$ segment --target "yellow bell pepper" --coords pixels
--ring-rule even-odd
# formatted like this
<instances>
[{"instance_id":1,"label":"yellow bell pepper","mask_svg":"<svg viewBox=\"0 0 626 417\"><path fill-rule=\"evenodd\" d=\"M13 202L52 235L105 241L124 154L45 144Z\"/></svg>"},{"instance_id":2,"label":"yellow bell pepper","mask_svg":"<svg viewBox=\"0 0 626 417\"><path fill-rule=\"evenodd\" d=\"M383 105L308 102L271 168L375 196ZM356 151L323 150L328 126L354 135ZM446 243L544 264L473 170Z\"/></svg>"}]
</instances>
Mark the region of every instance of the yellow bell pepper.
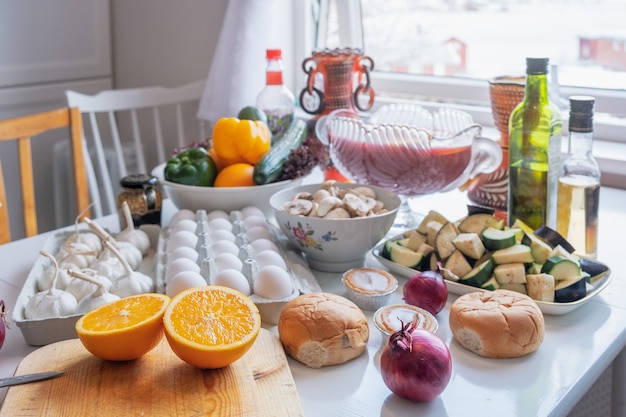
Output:
<instances>
[{"instance_id":1,"label":"yellow bell pepper","mask_svg":"<svg viewBox=\"0 0 626 417\"><path fill-rule=\"evenodd\" d=\"M261 121L242 120L232 117L220 118L214 125L212 141L214 150L223 164L228 165L241 162L255 165L271 147L271 133L266 124Z\"/></svg>"}]
</instances>

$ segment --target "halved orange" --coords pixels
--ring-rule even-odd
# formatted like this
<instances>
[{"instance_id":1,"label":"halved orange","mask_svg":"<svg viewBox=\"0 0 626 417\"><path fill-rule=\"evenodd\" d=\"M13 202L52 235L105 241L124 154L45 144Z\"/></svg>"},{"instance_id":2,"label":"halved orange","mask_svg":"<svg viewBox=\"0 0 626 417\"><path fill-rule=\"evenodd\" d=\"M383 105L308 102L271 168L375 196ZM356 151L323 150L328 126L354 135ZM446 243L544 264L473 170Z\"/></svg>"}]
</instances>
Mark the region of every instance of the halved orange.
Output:
<instances>
[{"instance_id":1,"label":"halved orange","mask_svg":"<svg viewBox=\"0 0 626 417\"><path fill-rule=\"evenodd\" d=\"M103 359L114 361L123 361L136 359L149 352L159 343L163 336L163 316L171 299L166 294L148 293L123 298L101 306L83 315L76 323L75 328L81 342L89 352Z\"/></svg>"},{"instance_id":2,"label":"halved orange","mask_svg":"<svg viewBox=\"0 0 626 417\"><path fill-rule=\"evenodd\" d=\"M172 350L179 358L195 367L214 369L225 367L242 357L254 344L261 327L261 317L255 304L241 292L223 286L201 286L191 288L176 295L167 308L163 319L165 334Z\"/></svg>"}]
</instances>

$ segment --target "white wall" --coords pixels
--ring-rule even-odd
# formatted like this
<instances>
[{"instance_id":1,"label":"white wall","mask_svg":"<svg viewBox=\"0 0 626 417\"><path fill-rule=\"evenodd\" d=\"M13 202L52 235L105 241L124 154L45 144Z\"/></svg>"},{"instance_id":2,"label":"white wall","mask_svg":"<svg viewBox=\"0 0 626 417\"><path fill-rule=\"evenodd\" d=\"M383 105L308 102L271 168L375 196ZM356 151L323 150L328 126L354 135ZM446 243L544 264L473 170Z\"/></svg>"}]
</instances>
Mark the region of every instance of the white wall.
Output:
<instances>
[{"instance_id":1,"label":"white wall","mask_svg":"<svg viewBox=\"0 0 626 417\"><path fill-rule=\"evenodd\" d=\"M131 0L111 0L114 88L125 88L158 85L172 87L206 77L219 35L228 0Z\"/></svg>"}]
</instances>

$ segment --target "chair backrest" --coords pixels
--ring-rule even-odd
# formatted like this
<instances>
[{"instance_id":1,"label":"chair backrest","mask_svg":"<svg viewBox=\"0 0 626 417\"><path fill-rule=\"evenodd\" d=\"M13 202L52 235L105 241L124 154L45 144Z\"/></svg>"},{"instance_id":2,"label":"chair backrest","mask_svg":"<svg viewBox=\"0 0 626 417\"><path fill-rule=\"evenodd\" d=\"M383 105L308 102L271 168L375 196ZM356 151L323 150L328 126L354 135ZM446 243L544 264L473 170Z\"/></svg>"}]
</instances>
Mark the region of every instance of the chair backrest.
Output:
<instances>
[{"instance_id":1,"label":"chair backrest","mask_svg":"<svg viewBox=\"0 0 626 417\"><path fill-rule=\"evenodd\" d=\"M97 216L116 212L116 191L120 185L115 182L129 173L149 173L153 167L168 160L174 148L186 146L192 143L206 140L208 127L206 122L196 118L197 109L204 90L205 79L174 88L150 87L101 91L94 95L87 95L72 91L66 91L68 106L78 107L85 118L84 126L90 128L90 135L85 135L87 145L95 160L94 167L88 165L88 178L92 192L93 210ZM191 107L194 119L197 123L197 133L191 137L186 135L186 128L192 130L182 110L187 107ZM115 158L106 160L111 151ZM129 172L130 167L137 172ZM168 140L175 137L177 141ZM171 132L175 125L175 132Z\"/></svg>"},{"instance_id":2,"label":"chair backrest","mask_svg":"<svg viewBox=\"0 0 626 417\"><path fill-rule=\"evenodd\" d=\"M74 184L76 195L76 208L81 220L90 215L89 204L89 194L82 137L82 119L78 108L63 108L54 110L0 121L0 141L17 141L20 181L22 193L22 202L25 233L26 238L38 234L31 142L36 136L49 131L68 127L71 146L71 152L74 169ZM8 208L4 177L2 167L0 164L0 244L11 241L11 237Z\"/></svg>"}]
</instances>

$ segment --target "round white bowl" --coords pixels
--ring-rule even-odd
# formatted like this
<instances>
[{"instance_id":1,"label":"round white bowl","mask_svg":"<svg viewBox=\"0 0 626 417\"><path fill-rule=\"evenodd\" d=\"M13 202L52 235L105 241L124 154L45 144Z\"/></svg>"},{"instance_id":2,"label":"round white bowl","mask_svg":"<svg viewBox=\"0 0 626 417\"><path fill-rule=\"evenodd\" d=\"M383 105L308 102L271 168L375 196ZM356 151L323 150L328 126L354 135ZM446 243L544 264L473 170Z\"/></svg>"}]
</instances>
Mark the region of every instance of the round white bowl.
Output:
<instances>
[{"instance_id":1,"label":"round white bowl","mask_svg":"<svg viewBox=\"0 0 626 417\"><path fill-rule=\"evenodd\" d=\"M268 216L273 215L269 203L270 197L278 191L299 185L302 178L263 185L240 187L208 187L192 186L166 181L164 177L164 170L165 164L160 164L152 170L152 174L158 178L167 197L171 199L175 206L179 209L188 209L193 211L202 210L209 212L216 210L222 210L228 212L234 210L239 210L247 206L257 206Z\"/></svg>"},{"instance_id":2,"label":"round white bowl","mask_svg":"<svg viewBox=\"0 0 626 417\"><path fill-rule=\"evenodd\" d=\"M310 267L321 271L334 272L344 272L352 268L362 266L366 255L388 232L393 224L401 199L394 193L380 187L353 183L336 183L339 188L353 188L357 186L363 186L371 188L376 192L377 199L383 202L388 212L378 215L366 217L345 219L327 219L294 215L281 211L284 203L291 200L297 193L304 192L313 193L320 188L320 184L316 184L293 187L275 193L269 201L278 225L289 241L303 252Z\"/></svg>"}]
</instances>

